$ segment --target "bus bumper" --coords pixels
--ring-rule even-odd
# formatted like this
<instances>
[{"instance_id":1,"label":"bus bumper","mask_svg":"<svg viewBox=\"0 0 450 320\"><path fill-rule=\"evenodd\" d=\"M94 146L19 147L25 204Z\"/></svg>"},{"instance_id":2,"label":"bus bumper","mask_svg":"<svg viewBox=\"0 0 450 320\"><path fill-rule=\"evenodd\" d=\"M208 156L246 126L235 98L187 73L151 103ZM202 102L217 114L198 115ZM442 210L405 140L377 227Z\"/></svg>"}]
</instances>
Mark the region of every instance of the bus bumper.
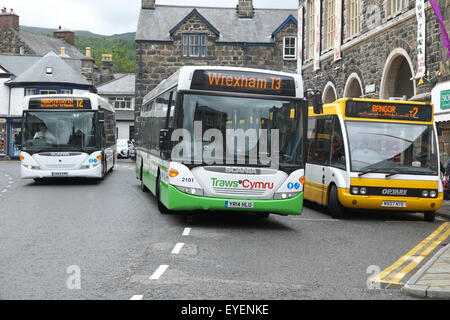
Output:
<instances>
[{"instance_id":1,"label":"bus bumper","mask_svg":"<svg viewBox=\"0 0 450 320\"><path fill-rule=\"evenodd\" d=\"M230 211L253 212L265 212L286 215L299 215L302 213L303 201L303 191L291 199L277 200L254 200L223 198L216 198L197 196L191 195L180 191L172 185L165 185L163 182L161 189L161 201L169 210L182 211L204 210L217 211ZM247 201L253 203L253 208L226 208L226 201Z\"/></svg>"},{"instance_id":2,"label":"bus bumper","mask_svg":"<svg viewBox=\"0 0 450 320\"><path fill-rule=\"evenodd\" d=\"M443 200L443 193L439 192L437 198L402 197L365 196L355 196L351 194L349 189L340 188L338 192L339 196L339 200L342 205L347 208L352 209L384 210L393 211L436 211L442 206ZM387 207L383 206L383 201L387 201L406 202L406 207Z\"/></svg>"},{"instance_id":3,"label":"bus bumper","mask_svg":"<svg viewBox=\"0 0 450 320\"><path fill-rule=\"evenodd\" d=\"M21 178L24 179L49 178L68 178L72 177L89 178L102 178L102 165L99 165L91 169L67 170L68 171L60 170L40 170L30 169L23 165L21 165Z\"/></svg>"}]
</instances>

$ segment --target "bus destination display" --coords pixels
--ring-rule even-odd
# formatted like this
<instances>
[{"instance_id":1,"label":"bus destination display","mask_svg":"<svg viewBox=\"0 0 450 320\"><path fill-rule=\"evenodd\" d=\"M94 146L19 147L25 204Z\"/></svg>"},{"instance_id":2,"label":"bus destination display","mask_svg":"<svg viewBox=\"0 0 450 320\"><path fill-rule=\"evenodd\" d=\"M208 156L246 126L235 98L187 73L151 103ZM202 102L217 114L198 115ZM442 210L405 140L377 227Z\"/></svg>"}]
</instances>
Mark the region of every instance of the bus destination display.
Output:
<instances>
[{"instance_id":1,"label":"bus destination display","mask_svg":"<svg viewBox=\"0 0 450 320\"><path fill-rule=\"evenodd\" d=\"M59 97L57 98L34 98L30 99L29 105L29 109L35 109L33 110L40 109L91 109L91 104L90 99L80 98Z\"/></svg>"},{"instance_id":2,"label":"bus destination display","mask_svg":"<svg viewBox=\"0 0 450 320\"><path fill-rule=\"evenodd\" d=\"M365 101L348 101L346 106L345 115L349 117L376 119L402 120L411 121L431 121L432 115L432 110L430 105L401 104L395 103L385 103Z\"/></svg>"},{"instance_id":3,"label":"bus destination display","mask_svg":"<svg viewBox=\"0 0 450 320\"><path fill-rule=\"evenodd\" d=\"M294 78L285 76L251 72L224 70L196 70L194 73L191 86L191 89L196 90L206 90L232 92L247 93L272 95L291 96L295 96L296 94L295 83Z\"/></svg>"}]
</instances>

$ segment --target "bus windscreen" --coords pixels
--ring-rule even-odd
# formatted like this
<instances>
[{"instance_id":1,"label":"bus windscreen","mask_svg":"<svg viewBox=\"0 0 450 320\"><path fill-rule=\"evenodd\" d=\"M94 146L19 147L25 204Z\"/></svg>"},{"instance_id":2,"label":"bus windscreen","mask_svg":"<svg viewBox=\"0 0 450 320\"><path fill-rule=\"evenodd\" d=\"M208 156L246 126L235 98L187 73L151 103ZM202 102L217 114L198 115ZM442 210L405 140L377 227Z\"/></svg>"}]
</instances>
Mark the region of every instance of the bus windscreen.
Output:
<instances>
[{"instance_id":1,"label":"bus windscreen","mask_svg":"<svg viewBox=\"0 0 450 320\"><path fill-rule=\"evenodd\" d=\"M218 91L231 92L285 96L290 96L295 97L296 95L295 81L293 77L271 74L253 72L224 70L196 70L193 75L191 86L191 89L196 90Z\"/></svg>"},{"instance_id":2,"label":"bus windscreen","mask_svg":"<svg viewBox=\"0 0 450 320\"><path fill-rule=\"evenodd\" d=\"M397 120L416 121L430 122L432 118L432 107L428 105L407 104L391 103L364 101L355 101L351 100L347 102L345 113L346 117L358 118L379 119Z\"/></svg>"},{"instance_id":3,"label":"bus windscreen","mask_svg":"<svg viewBox=\"0 0 450 320\"><path fill-rule=\"evenodd\" d=\"M91 102L89 98L80 98L60 97L56 97L48 98L44 97L40 98L30 98L29 105L29 110L50 109L64 109L91 110Z\"/></svg>"}]
</instances>

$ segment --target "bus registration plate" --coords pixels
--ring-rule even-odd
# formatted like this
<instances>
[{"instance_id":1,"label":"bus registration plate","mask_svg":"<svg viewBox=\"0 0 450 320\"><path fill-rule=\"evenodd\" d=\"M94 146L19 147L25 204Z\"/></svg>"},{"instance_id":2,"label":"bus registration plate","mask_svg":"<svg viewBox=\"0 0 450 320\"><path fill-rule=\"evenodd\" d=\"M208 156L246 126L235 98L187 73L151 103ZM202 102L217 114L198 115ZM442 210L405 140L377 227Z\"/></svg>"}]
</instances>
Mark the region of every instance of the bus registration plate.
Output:
<instances>
[{"instance_id":1,"label":"bus registration plate","mask_svg":"<svg viewBox=\"0 0 450 320\"><path fill-rule=\"evenodd\" d=\"M226 201L225 203L225 207L228 208L252 208L254 207L254 203L253 202L243 201Z\"/></svg>"},{"instance_id":2,"label":"bus registration plate","mask_svg":"<svg viewBox=\"0 0 450 320\"><path fill-rule=\"evenodd\" d=\"M383 201L382 203L382 207L394 207L405 208L406 206L406 202L400 201Z\"/></svg>"},{"instance_id":3,"label":"bus registration plate","mask_svg":"<svg viewBox=\"0 0 450 320\"><path fill-rule=\"evenodd\" d=\"M53 172L50 174L54 177L66 177L68 176L68 172Z\"/></svg>"}]
</instances>

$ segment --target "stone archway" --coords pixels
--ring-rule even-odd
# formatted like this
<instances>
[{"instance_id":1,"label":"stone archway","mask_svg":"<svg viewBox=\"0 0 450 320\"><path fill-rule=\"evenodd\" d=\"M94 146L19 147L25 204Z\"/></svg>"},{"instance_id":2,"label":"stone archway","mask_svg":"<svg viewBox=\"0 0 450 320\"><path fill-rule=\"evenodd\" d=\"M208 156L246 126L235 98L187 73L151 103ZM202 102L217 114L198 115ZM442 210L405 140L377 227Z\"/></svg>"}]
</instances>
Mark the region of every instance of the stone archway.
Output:
<instances>
[{"instance_id":1,"label":"stone archway","mask_svg":"<svg viewBox=\"0 0 450 320\"><path fill-rule=\"evenodd\" d=\"M415 81L410 79L413 77L414 73L411 60L407 52L401 48L396 48L391 52L386 61L382 76L380 90L380 99L401 98L405 98L407 100L413 97L416 93L416 88Z\"/></svg>"},{"instance_id":2,"label":"stone archway","mask_svg":"<svg viewBox=\"0 0 450 320\"><path fill-rule=\"evenodd\" d=\"M337 97L335 85L330 81L325 85L322 96L322 101L324 104L333 102L337 100Z\"/></svg>"},{"instance_id":3,"label":"stone archway","mask_svg":"<svg viewBox=\"0 0 450 320\"><path fill-rule=\"evenodd\" d=\"M352 73L347 80L344 91L344 97L349 98L358 98L362 96L363 94L362 83L357 73Z\"/></svg>"}]
</instances>

